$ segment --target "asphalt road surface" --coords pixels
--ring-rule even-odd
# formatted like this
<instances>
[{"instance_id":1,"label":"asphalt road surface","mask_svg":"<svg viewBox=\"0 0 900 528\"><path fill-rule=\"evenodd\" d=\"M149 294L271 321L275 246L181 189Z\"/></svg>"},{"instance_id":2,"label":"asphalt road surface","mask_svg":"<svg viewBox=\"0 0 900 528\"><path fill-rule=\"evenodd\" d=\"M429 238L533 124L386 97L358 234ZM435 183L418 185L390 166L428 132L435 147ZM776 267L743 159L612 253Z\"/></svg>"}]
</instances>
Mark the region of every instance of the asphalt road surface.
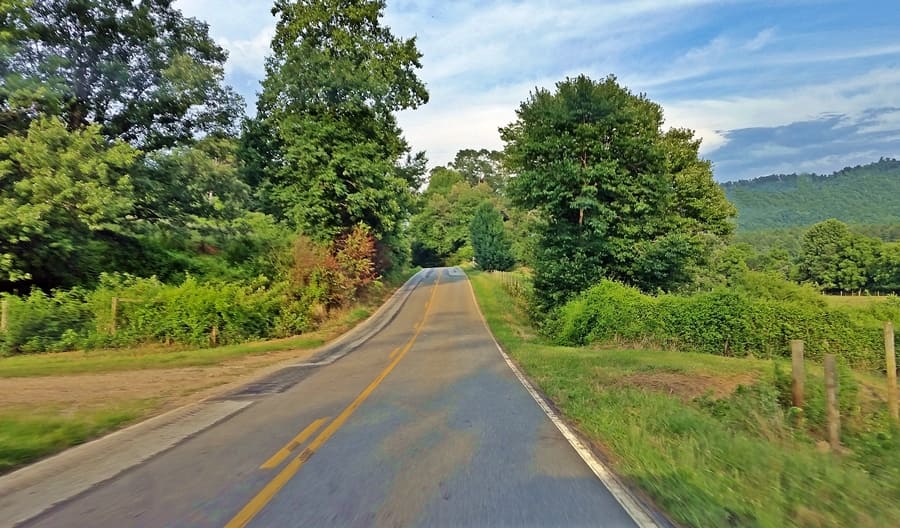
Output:
<instances>
[{"instance_id":1,"label":"asphalt road surface","mask_svg":"<svg viewBox=\"0 0 900 528\"><path fill-rule=\"evenodd\" d=\"M465 275L457 268L426 270L401 309L383 329L351 353L329 365L289 367L268 379L222 398L253 403L238 412L140 464L48 510L23 525L31 527L226 527L511 526L636 526L634 521L584 462L517 379L496 348L479 315Z\"/></svg>"}]
</instances>

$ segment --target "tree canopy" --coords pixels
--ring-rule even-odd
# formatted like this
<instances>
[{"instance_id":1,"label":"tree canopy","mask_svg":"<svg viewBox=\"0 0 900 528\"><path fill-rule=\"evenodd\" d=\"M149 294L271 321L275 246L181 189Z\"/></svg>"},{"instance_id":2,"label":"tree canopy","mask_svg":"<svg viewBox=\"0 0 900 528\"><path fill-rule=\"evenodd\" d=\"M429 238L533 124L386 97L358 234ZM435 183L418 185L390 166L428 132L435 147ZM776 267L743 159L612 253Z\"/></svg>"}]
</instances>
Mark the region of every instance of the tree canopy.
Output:
<instances>
[{"instance_id":1,"label":"tree canopy","mask_svg":"<svg viewBox=\"0 0 900 528\"><path fill-rule=\"evenodd\" d=\"M508 178L502 163L502 152L489 150L483 149L463 149L457 152L453 161L447 166L461 175L470 185L474 186L484 182L492 189L498 192L502 191Z\"/></svg>"},{"instance_id":2,"label":"tree canopy","mask_svg":"<svg viewBox=\"0 0 900 528\"><path fill-rule=\"evenodd\" d=\"M419 184L425 155L407 157L409 150L392 112L416 107L428 101L427 90L416 74L421 58L414 39L397 38L381 23L384 1L364 0L348 3L342 0L277 0L273 9L278 20L258 106L260 116L277 136L277 150L266 170L276 203L283 209L285 216L309 236L320 241L331 240L360 223L369 226L380 241L397 236L411 206L411 191Z\"/></svg>"},{"instance_id":3,"label":"tree canopy","mask_svg":"<svg viewBox=\"0 0 900 528\"><path fill-rule=\"evenodd\" d=\"M0 129L24 131L29 120L40 114L58 115L71 131L95 123L107 137L124 140L145 151L168 147L193 140L199 134L233 133L243 105L241 98L223 83L226 52L209 37L207 24L185 16L173 6L172 0L150 0L139 2L128 0L43 0L39 2L21 2L16 0L0 9L0 75L4 76L0 95Z\"/></svg>"},{"instance_id":4,"label":"tree canopy","mask_svg":"<svg viewBox=\"0 0 900 528\"><path fill-rule=\"evenodd\" d=\"M728 221L734 212L720 188L712 182L711 164L698 158L699 143L687 129L662 132L663 116L659 105L620 86L612 75L599 82L582 76L557 83L555 92L538 88L517 110L517 121L501 129L509 168L517 175L508 183L508 194L516 206L539 212L543 218L535 265L535 289L546 306L556 305L605 276L632 283L647 289L674 288L690 280L690 268L702 261L705 248L730 234L733 225Z\"/></svg>"},{"instance_id":5,"label":"tree canopy","mask_svg":"<svg viewBox=\"0 0 900 528\"><path fill-rule=\"evenodd\" d=\"M70 285L85 274L98 272L92 264L98 233L120 231L121 220L133 212L134 196L131 175L138 155L137 151L124 142L107 143L96 125L74 132L68 132L61 121L49 117L32 121L26 135L10 135L0 138L0 223L0 284L25 280L43 286Z\"/></svg>"},{"instance_id":6,"label":"tree canopy","mask_svg":"<svg viewBox=\"0 0 900 528\"><path fill-rule=\"evenodd\" d=\"M852 233L846 224L834 219L830 219L813 226L804 234L801 247L800 268L801 279L818 284L820 288L829 291L860 289L870 284L875 263L878 258L880 241Z\"/></svg>"}]
</instances>

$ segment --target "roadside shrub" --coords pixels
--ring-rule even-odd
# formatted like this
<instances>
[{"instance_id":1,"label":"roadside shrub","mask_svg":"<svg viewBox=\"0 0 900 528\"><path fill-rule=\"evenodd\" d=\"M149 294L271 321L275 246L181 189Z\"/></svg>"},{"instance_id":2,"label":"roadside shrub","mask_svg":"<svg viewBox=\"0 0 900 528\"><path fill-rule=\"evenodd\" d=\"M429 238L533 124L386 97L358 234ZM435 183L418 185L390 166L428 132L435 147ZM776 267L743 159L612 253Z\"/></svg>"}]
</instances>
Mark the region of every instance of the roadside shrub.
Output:
<instances>
[{"instance_id":1,"label":"roadside shrub","mask_svg":"<svg viewBox=\"0 0 900 528\"><path fill-rule=\"evenodd\" d=\"M294 260L290 275L292 298L304 302L310 309L308 316L312 317L322 306L327 310L343 307L355 300L378 278L376 271L376 243L367 227L360 225L330 245L317 244L303 235L299 236L295 242L293 253Z\"/></svg>"},{"instance_id":2,"label":"roadside shrub","mask_svg":"<svg viewBox=\"0 0 900 528\"><path fill-rule=\"evenodd\" d=\"M261 275L253 279L205 280L187 272L177 284L165 283L154 276L147 278L121 273L102 273L94 290L75 289L48 293L37 290L25 297L5 296L9 304L9 329L0 335L0 355L67 350L78 348L118 347L153 341L201 346L232 343L275 336L282 337L310 331L326 319L331 309L347 307L379 283L375 268L376 244L368 228L358 226L331 245L319 246L302 236L295 241L292 264L286 278L275 282ZM117 305L114 334L112 307L114 297ZM223 265L221 260L210 259L216 265Z\"/></svg>"},{"instance_id":3,"label":"roadside shrub","mask_svg":"<svg viewBox=\"0 0 900 528\"><path fill-rule=\"evenodd\" d=\"M733 288L746 294L752 298L799 302L819 307L825 307L826 303L821 293L809 284L800 284L787 280L777 272L743 271L734 280Z\"/></svg>"},{"instance_id":4,"label":"roadside shrub","mask_svg":"<svg viewBox=\"0 0 900 528\"><path fill-rule=\"evenodd\" d=\"M217 343L233 343L267 336L272 333L280 307L280 296L265 284L265 279L258 283L200 282L190 275L180 285L164 285L154 278L144 279L130 277L108 280L106 288L97 291L94 296L95 306L99 308L114 295L121 298L115 343L121 345L150 340L201 345L209 344L213 328L217 329ZM97 317L98 331L102 332L104 325L103 316L104 310L100 310Z\"/></svg>"},{"instance_id":5,"label":"roadside shrub","mask_svg":"<svg viewBox=\"0 0 900 528\"><path fill-rule=\"evenodd\" d=\"M608 280L604 280L558 310L559 325L556 329L556 337L559 342L582 345L590 342L619 341L633 342L640 341L656 333L658 312L656 299L642 294L639 290Z\"/></svg>"},{"instance_id":6,"label":"roadside shrub","mask_svg":"<svg viewBox=\"0 0 900 528\"><path fill-rule=\"evenodd\" d=\"M900 321L900 304L892 300L867 308L829 308L822 302L809 302L806 292L801 289L792 293L765 294L765 288L757 287L755 296L740 288L722 289L690 295L671 295L649 296L633 288L606 279L553 312L543 330L556 342L565 345L581 345L589 343L628 343L705 352L718 355L770 357L788 356L790 339L805 340L807 357L818 361L827 353L835 353L852 368L883 369L883 320Z\"/></svg>"},{"instance_id":7,"label":"roadside shrub","mask_svg":"<svg viewBox=\"0 0 900 528\"><path fill-rule=\"evenodd\" d=\"M36 289L27 296L19 297L8 295L2 297L8 302L9 317L7 331L0 334L0 354L7 355L11 354L69 350L78 346L90 330L92 314L84 299L85 292L80 289L53 291L50 295Z\"/></svg>"}]
</instances>

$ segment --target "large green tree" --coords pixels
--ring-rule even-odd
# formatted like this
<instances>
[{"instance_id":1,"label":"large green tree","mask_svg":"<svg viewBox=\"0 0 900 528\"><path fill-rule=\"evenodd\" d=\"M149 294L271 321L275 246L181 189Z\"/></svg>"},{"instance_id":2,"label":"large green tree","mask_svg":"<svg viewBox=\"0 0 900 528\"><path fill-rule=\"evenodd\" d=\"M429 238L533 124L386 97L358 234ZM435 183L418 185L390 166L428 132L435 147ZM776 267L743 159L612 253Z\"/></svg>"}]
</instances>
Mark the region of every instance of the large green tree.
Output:
<instances>
[{"instance_id":1,"label":"large green tree","mask_svg":"<svg viewBox=\"0 0 900 528\"><path fill-rule=\"evenodd\" d=\"M278 151L265 171L284 215L309 236L320 241L332 240L361 222L371 228L374 236L382 242L394 239L401 230L412 202L412 190L418 186L425 158L412 157L401 163L410 150L397 124L394 112L427 103L428 93L415 73L421 66L415 39L400 39L381 23L383 0L277 0L272 11L278 18L258 107L260 117L277 135Z\"/></svg>"},{"instance_id":2,"label":"large green tree","mask_svg":"<svg viewBox=\"0 0 900 528\"><path fill-rule=\"evenodd\" d=\"M502 191L508 178L502 163L502 152L483 149L464 149L457 152L449 167L461 174L467 182L474 186L484 182L497 192Z\"/></svg>"},{"instance_id":3,"label":"large green tree","mask_svg":"<svg viewBox=\"0 0 900 528\"><path fill-rule=\"evenodd\" d=\"M537 89L517 110L517 120L500 131L506 145L507 164L516 176L508 183L508 193L515 205L541 214L539 241L535 253L535 288L544 307L556 305L605 276L650 289L678 287L690 280L690 269L702 261L706 248L732 231L731 217L735 212L713 181L710 164L698 158L699 143L688 130L662 131L663 113L659 105L620 86L612 75L599 82L582 76L557 83L555 91Z\"/></svg>"},{"instance_id":4,"label":"large green tree","mask_svg":"<svg viewBox=\"0 0 900 528\"><path fill-rule=\"evenodd\" d=\"M145 151L173 146L193 139L199 134L233 133L242 108L241 98L223 83L226 52L209 37L207 24L185 16L173 6L173 0L45 0L26 2L13 0L0 7L0 106L0 128L22 130L38 113L57 115L73 130L92 124L98 125L107 137L124 140Z\"/></svg>"},{"instance_id":5,"label":"large green tree","mask_svg":"<svg viewBox=\"0 0 900 528\"><path fill-rule=\"evenodd\" d=\"M0 137L0 268L0 287L7 289L14 283L33 284L45 287L70 286L102 271L103 247L106 241L122 232L121 224L134 210L134 197L131 173L138 155L137 151L124 142L107 143L96 125L70 133L55 117L33 120L26 134L14 134Z\"/></svg>"},{"instance_id":6,"label":"large green tree","mask_svg":"<svg viewBox=\"0 0 900 528\"><path fill-rule=\"evenodd\" d=\"M815 283L825 291L850 290L860 289L868 285L874 271L880 243L875 239L852 233L846 224L835 219L830 219L814 225L804 234L801 248L800 267L801 279Z\"/></svg>"},{"instance_id":7,"label":"large green tree","mask_svg":"<svg viewBox=\"0 0 900 528\"><path fill-rule=\"evenodd\" d=\"M879 257L875 265L874 282L874 287L882 291L887 291L900 292L900 242L883 244Z\"/></svg>"}]
</instances>

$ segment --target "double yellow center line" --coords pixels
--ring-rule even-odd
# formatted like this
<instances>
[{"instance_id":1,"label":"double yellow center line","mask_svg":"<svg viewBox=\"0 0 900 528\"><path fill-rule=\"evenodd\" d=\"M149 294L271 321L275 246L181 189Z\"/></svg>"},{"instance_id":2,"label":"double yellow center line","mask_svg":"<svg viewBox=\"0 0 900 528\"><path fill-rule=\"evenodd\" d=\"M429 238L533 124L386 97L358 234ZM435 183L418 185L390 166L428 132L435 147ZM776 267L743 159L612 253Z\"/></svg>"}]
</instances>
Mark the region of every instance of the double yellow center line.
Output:
<instances>
[{"instance_id":1,"label":"double yellow center line","mask_svg":"<svg viewBox=\"0 0 900 528\"><path fill-rule=\"evenodd\" d=\"M303 465L347 420L353 413L371 394L396 366L410 350L418 337L431 310L437 289L443 272L441 270L438 275L425 309L423 317L411 338L377 377L323 430L283 469L226 524L224 528L243 528L258 514L300 469ZM321 418L311 424L261 466L265 469L276 468L297 447L316 431L327 418Z\"/></svg>"}]
</instances>

